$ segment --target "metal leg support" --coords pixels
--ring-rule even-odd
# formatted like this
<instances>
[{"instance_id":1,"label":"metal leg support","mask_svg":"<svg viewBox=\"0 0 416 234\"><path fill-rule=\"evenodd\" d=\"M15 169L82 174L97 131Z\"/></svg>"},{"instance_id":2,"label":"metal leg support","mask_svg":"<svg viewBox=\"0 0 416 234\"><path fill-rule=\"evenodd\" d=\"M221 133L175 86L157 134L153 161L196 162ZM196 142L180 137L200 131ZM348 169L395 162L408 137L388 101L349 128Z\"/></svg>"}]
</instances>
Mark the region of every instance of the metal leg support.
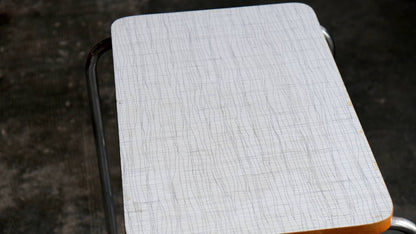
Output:
<instances>
[{"instance_id":1,"label":"metal leg support","mask_svg":"<svg viewBox=\"0 0 416 234\"><path fill-rule=\"evenodd\" d=\"M393 217L392 219L391 226L389 229L389 230L393 230L400 231L407 234L416 234L416 224L409 220L404 218L398 217Z\"/></svg>"},{"instance_id":2,"label":"metal leg support","mask_svg":"<svg viewBox=\"0 0 416 234\"><path fill-rule=\"evenodd\" d=\"M330 34L325 27L321 26L321 30L330 49L334 57L335 53L335 45L334 41L331 36Z\"/></svg>"},{"instance_id":3,"label":"metal leg support","mask_svg":"<svg viewBox=\"0 0 416 234\"><path fill-rule=\"evenodd\" d=\"M93 122L93 128L95 137L95 141L97 153L101 184L104 207L106 217L106 221L108 233L113 234L117 234L116 220L113 197L112 193L108 160L105 138L100 105L100 97L98 88L97 73L97 64L99 59L102 54L111 49L111 38L107 38L95 45L88 55L86 66L86 75L89 99Z\"/></svg>"}]
</instances>

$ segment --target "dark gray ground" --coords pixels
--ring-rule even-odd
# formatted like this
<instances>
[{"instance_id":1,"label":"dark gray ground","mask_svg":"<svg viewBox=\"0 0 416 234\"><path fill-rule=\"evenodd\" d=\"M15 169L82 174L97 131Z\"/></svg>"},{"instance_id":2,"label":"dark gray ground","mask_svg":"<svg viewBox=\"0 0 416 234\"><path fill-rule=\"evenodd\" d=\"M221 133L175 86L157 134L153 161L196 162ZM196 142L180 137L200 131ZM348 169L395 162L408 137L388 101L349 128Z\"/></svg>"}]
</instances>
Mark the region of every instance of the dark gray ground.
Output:
<instances>
[{"instance_id":1,"label":"dark gray ground","mask_svg":"<svg viewBox=\"0 0 416 234\"><path fill-rule=\"evenodd\" d=\"M109 36L111 23L119 17L136 14L270 3L274 1L196 1L177 0L117 1L113 0L99 1L66 0L56 1L0 0L0 233L105 233L96 158L84 76L84 62L89 49L99 40ZM404 216L416 221L416 179L415 175L416 161L416 61L416 0L310 1L322 24L326 26L336 40L336 60L395 204L395 215ZM111 55L107 54L102 61L100 70L103 99L103 109L108 137L111 167L118 215L119 229L123 231L122 199L114 93Z\"/></svg>"}]
</instances>

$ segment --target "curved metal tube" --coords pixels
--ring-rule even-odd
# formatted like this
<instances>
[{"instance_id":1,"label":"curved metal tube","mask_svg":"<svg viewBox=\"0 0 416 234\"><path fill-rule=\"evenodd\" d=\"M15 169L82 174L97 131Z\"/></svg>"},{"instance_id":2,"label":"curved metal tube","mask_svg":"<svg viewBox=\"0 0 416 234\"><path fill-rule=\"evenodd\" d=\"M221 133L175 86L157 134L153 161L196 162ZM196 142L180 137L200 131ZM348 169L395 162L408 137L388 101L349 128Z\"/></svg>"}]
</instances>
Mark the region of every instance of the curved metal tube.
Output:
<instances>
[{"instance_id":1,"label":"curved metal tube","mask_svg":"<svg viewBox=\"0 0 416 234\"><path fill-rule=\"evenodd\" d=\"M110 174L108 160L105 137L100 106L100 98L97 77L97 64L99 59L102 54L111 49L112 45L111 42L111 38L107 38L97 44L93 47L88 55L86 66L86 75L89 99L93 122L93 127L95 138L95 143L97 152L100 177L105 214L108 233L113 234L117 233L116 219L112 192L110 180Z\"/></svg>"},{"instance_id":2,"label":"curved metal tube","mask_svg":"<svg viewBox=\"0 0 416 234\"><path fill-rule=\"evenodd\" d=\"M416 224L409 220L404 218L398 217L393 217L391 223L389 230L393 230L400 231L407 234L416 234Z\"/></svg>"},{"instance_id":3,"label":"curved metal tube","mask_svg":"<svg viewBox=\"0 0 416 234\"><path fill-rule=\"evenodd\" d=\"M330 49L333 55L335 55L335 46L334 41L329 33L325 27L321 26L321 30Z\"/></svg>"}]
</instances>

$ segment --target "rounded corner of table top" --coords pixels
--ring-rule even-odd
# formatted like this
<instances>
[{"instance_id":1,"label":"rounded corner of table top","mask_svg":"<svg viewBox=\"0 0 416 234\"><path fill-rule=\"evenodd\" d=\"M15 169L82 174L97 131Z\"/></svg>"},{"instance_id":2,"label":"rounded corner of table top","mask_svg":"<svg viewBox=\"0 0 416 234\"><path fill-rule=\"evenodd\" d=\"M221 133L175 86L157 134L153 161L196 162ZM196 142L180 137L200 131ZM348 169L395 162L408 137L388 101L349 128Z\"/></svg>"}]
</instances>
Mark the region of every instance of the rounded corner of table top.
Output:
<instances>
[{"instance_id":1,"label":"rounded corner of table top","mask_svg":"<svg viewBox=\"0 0 416 234\"><path fill-rule=\"evenodd\" d=\"M361 233L370 234L378 234L382 233L386 231L390 228L393 215L393 213L392 213L386 218L385 218L380 221L372 223L354 226L342 227L326 229L316 230L306 231L296 232L286 233L289 234L334 234L332 233L341 234L357 234Z\"/></svg>"}]
</instances>

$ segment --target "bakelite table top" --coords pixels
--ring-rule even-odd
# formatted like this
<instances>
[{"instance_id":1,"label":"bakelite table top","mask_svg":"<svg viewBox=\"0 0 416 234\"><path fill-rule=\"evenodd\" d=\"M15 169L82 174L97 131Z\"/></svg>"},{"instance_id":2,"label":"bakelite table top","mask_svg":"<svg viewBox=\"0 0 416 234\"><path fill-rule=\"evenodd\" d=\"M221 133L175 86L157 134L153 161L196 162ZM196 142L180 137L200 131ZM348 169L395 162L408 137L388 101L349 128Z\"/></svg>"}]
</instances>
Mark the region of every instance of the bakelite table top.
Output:
<instances>
[{"instance_id":1,"label":"bakelite table top","mask_svg":"<svg viewBox=\"0 0 416 234\"><path fill-rule=\"evenodd\" d=\"M379 233L389 228L392 211L392 202L330 51L326 43L314 11L305 4L291 3L222 9L134 16L120 19L112 24L112 36L124 201L126 233L289 233L293 232L340 233Z\"/></svg>"}]
</instances>

